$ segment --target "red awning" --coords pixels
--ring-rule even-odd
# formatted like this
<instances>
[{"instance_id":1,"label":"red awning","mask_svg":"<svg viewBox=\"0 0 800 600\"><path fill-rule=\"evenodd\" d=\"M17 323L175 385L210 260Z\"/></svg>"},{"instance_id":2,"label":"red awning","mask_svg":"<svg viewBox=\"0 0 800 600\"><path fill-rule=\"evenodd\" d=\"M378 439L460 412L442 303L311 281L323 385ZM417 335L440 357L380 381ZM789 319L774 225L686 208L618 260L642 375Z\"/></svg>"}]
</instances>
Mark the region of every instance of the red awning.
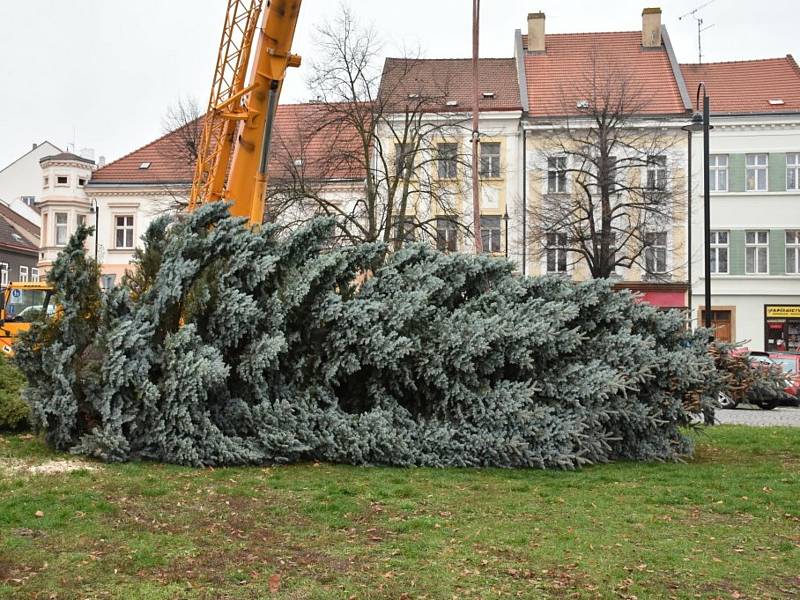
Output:
<instances>
[{"instance_id":1,"label":"red awning","mask_svg":"<svg viewBox=\"0 0 800 600\"><path fill-rule=\"evenodd\" d=\"M679 291L647 291L642 293L641 297L642 301L661 308L686 308L686 293Z\"/></svg>"}]
</instances>

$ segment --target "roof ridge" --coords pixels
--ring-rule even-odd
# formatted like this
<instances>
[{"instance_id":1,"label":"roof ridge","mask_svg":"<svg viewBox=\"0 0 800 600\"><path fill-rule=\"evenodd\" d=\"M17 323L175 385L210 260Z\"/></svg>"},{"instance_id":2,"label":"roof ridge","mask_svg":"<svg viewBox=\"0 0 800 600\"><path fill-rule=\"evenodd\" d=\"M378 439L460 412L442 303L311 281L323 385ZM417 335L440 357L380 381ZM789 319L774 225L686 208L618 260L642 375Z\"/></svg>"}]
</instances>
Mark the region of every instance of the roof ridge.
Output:
<instances>
[{"instance_id":1,"label":"roof ridge","mask_svg":"<svg viewBox=\"0 0 800 600\"><path fill-rule=\"evenodd\" d=\"M596 31L574 32L566 32L546 33L545 37L556 36L564 36L587 35L622 34L620 33L629 34L641 34L641 30L613 30L609 31ZM522 37L527 39L527 34L523 33Z\"/></svg>"},{"instance_id":2,"label":"roof ridge","mask_svg":"<svg viewBox=\"0 0 800 600\"><path fill-rule=\"evenodd\" d=\"M417 59L398 57L386 57L385 61L391 60L424 61L430 62L433 61L470 61L473 59L468 57L432 58L417 58ZM508 57L480 57L478 61L493 61L497 60L512 61L516 59L512 56Z\"/></svg>"},{"instance_id":3,"label":"roof ridge","mask_svg":"<svg viewBox=\"0 0 800 600\"><path fill-rule=\"evenodd\" d=\"M709 65L739 64L748 63L783 61L793 60L791 54L781 57L776 57L752 59L746 59L723 61L718 61L702 63L680 63L680 67L701 67Z\"/></svg>"}]
</instances>

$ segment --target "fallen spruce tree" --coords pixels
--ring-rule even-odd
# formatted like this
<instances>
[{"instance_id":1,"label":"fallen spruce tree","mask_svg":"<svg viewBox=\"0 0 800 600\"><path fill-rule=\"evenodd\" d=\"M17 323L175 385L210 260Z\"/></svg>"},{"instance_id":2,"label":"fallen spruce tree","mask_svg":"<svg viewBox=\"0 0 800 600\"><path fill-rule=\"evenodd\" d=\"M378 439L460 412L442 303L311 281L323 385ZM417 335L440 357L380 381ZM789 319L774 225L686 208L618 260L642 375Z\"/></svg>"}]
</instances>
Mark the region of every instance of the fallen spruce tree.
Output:
<instances>
[{"instance_id":1,"label":"fallen spruce tree","mask_svg":"<svg viewBox=\"0 0 800 600\"><path fill-rule=\"evenodd\" d=\"M356 464L570 468L617 459L674 460L691 452L691 442L681 431L699 408L710 409L716 377L704 334L688 332L681 314L656 310L602 281L575 283L556 277L529 278L512 275L512 264L494 257L441 253L421 243L389 255L380 243L330 250L331 220L320 220L287 235L271 224L256 232L230 216L224 203L212 203L177 221L160 218L148 230L134 267L121 285L105 294L98 289L97 266L84 254L86 228L75 234L49 274L64 312L60 317L35 326L19 344L16 360L30 382L25 396L51 447L112 461L147 459L199 466L279 463L313 459ZM684 400L694 397L693 410Z\"/></svg>"}]
</instances>

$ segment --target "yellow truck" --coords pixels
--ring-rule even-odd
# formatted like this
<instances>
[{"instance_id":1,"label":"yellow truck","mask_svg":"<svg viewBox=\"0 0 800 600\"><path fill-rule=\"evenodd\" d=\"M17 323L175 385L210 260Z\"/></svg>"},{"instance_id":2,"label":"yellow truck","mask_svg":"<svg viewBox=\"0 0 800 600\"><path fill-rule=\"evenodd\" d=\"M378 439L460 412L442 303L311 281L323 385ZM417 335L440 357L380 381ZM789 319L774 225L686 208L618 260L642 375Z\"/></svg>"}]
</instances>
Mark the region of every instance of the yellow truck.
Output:
<instances>
[{"instance_id":1,"label":"yellow truck","mask_svg":"<svg viewBox=\"0 0 800 600\"><path fill-rule=\"evenodd\" d=\"M55 303L53 299L53 289L45 282L34 282L30 283L12 282L2 292L2 306L0 310L0 347L5 355L13 356L13 344L21 333L28 330L33 322L55 314Z\"/></svg>"}]
</instances>

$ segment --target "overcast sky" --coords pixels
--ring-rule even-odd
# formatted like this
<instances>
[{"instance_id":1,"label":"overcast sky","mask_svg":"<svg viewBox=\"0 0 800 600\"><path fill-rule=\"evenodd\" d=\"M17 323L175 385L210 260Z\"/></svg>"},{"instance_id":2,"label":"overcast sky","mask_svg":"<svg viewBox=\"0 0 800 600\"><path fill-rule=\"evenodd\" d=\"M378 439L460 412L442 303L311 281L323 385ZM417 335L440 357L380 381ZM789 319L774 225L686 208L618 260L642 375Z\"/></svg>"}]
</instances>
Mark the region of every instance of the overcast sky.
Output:
<instances>
[{"instance_id":1,"label":"overcast sky","mask_svg":"<svg viewBox=\"0 0 800 600\"><path fill-rule=\"evenodd\" d=\"M77 148L90 147L111 161L162 135L164 113L180 96L191 96L206 105L226 3L221 0L0 0L0 168L31 148L31 143L49 140L63 148L75 141ZM384 40L384 54L399 55L403 47L421 48L426 57L468 57L471 52L471 2L467 0L348 0L360 20L375 27ZM711 27L703 33L704 62L800 55L796 18L797 0L715 0L698 13ZM546 13L547 32L639 30L642 8L660 3L623 0L484 0L482 4L481 57L513 56L513 30L526 28L526 13L541 10ZM663 18L681 62L697 61L697 24L691 17L678 18L707 0L662 0ZM293 50L308 59L315 55L315 28L338 12L337 0L304 0ZM313 96L305 86L306 73L303 67L292 71L284 89L283 101L301 101Z\"/></svg>"}]
</instances>

